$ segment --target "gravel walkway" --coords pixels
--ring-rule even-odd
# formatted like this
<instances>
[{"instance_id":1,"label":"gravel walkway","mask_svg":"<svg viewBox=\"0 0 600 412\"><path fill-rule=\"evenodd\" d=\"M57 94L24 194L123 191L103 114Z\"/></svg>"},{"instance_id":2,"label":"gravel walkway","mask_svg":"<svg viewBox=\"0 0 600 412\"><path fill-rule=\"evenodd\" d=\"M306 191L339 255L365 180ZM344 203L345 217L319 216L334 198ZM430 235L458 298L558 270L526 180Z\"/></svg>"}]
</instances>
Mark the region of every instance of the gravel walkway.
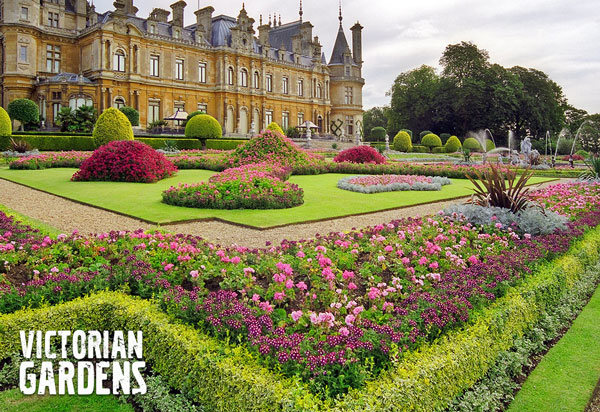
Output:
<instances>
[{"instance_id":1,"label":"gravel walkway","mask_svg":"<svg viewBox=\"0 0 600 412\"><path fill-rule=\"evenodd\" d=\"M465 200L451 200L356 216L347 217L312 223L297 224L271 229L253 229L217 221L197 222L168 225L161 227L171 232L198 235L212 242L224 245L236 244L251 247L263 247L268 240L277 246L283 239L294 240L313 238L317 233L325 234L370 226L405 217L434 214L451 204L460 203ZM0 179L0 204L25 215L46 223L68 234L77 229L83 233L98 233L119 230L154 229L156 226L128 217L71 201L8 181ZM541 185L543 187L557 182L548 182ZM571 179L560 179L565 182Z\"/></svg>"}]
</instances>

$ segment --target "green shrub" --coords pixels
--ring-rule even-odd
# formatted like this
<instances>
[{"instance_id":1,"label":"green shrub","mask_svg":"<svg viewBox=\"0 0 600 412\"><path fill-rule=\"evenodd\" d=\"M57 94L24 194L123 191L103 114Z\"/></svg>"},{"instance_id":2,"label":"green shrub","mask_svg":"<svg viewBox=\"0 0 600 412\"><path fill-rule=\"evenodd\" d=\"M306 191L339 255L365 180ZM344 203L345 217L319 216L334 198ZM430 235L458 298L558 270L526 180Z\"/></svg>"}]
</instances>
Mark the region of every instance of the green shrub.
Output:
<instances>
[{"instance_id":1,"label":"green shrub","mask_svg":"<svg viewBox=\"0 0 600 412\"><path fill-rule=\"evenodd\" d=\"M462 145L464 149L469 149L467 150L473 151L480 152L482 149L481 145L478 140L472 137L467 137L464 141Z\"/></svg>"},{"instance_id":2,"label":"green shrub","mask_svg":"<svg viewBox=\"0 0 600 412\"><path fill-rule=\"evenodd\" d=\"M433 132L428 130L425 130L419 133L419 139L422 140L424 136L426 136L428 134L433 134Z\"/></svg>"},{"instance_id":3,"label":"green shrub","mask_svg":"<svg viewBox=\"0 0 600 412\"><path fill-rule=\"evenodd\" d=\"M412 148L412 152L417 153L430 153L430 151L428 147L420 145L414 145Z\"/></svg>"},{"instance_id":4,"label":"green shrub","mask_svg":"<svg viewBox=\"0 0 600 412\"><path fill-rule=\"evenodd\" d=\"M446 153L445 147L443 146L439 147L433 147L432 149L432 153Z\"/></svg>"},{"instance_id":5,"label":"green shrub","mask_svg":"<svg viewBox=\"0 0 600 412\"><path fill-rule=\"evenodd\" d=\"M439 136L436 135L432 133L431 133L422 137L421 141L421 145L424 146L431 148L436 147L440 147L442 146L442 142Z\"/></svg>"},{"instance_id":6,"label":"green shrub","mask_svg":"<svg viewBox=\"0 0 600 412\"><path fill-rule=\"evenodd\" d=\"M4 108L0 107L0 136L11 136L12 132L12 123L10 118L8 114Z\"/></svg>"},{"instance_id":7,"label":"green shrub","mask_svg":"<svg viewBox=\"0 0 600 412\"><path fill-rule=\"evenodd\" d=\"M445 151L448 153L454 153L460 151L462 147L460 140L455 136L451 136L447 141L445 145Z\"/></svg>"},{"instance_id":8,"label":"green shrub","mask_svg":"<svg viewBox=\"0 0 600 412\"><path fill-rule=\"evenodd\" d=\"M497 147L491 139L486 139L486 152L488 152L495 149Z\"/></svg>"},{"instance_id":9,"label":"green shrub","mask_svg":"<svg viewBox=\"0 0 600 412\"><path fill-rule=\"evenodd\" d=\"M187 138L208 139L217 139L222 137L222 128L218 121L213 117L207 114L199 114L192 117L187 123L185 129L185 135Z\"/></svg>"},{"instance_id":10,"label":"green shrub","mask_svg":"<svg viewBox=\"0 0 600 412\"><path fill-rule=\"evenodd\" d=\"M39 124L39 112L37 104L31 100L24 98L14 100L8 104L7 108L7 112L11 119L19 121L24 126L32 124Z\"/></svg>"},{"instance_id":11,"label":"green shrub","mask_svg":"<svg viewBox=\"0 0 600 412\"><path fill-rule=\"evenodd\" d=\"M122 112L115 108L108 108L101 114L96 122L92 135L96 147L99 147L111 141L120 140L133 140L134 138L131 124L126 116Z\"/></svg>"},{"instance_id":12,"label":"green shrub","mask_svg":"<svg viewBox=\"0 0 600 412\"><path fill-rule=\"evenodd\" d=\"M412 130L408 129L402 129L399 131L403 131L409 134L411 138L411 142L414 140L412 140L413 138L413 134Z\"/></svg>"},{"instance_id":13,"label":"green shrub","mask_svg":"<svg viewBox=\"0 0 600 412\"><path fill-rule=\"evenodd\" d=\"M439 136L442 141L443 146L451 136L451 134L447 133L441 133Z\"/></svg>"},{"instance_id":14,"label":"green shrub","mask_svg":"<svg viewBox=\"0 0 600 412\"><path fill-rule=\"evenodd\" d=\"M249 140L235 139L210 139L206 141L206 149L221 150L234 150L239 146L245 144Z\"/></svg>"},{"instance_id":15,"label":"green shrub","mask_svg":"<svg viewBox=\"0 0 600 412\"><path fill-rule=\"evenodd\" d=\"M393 143L393 149L397 151L404 152L411 152L412 148L413 148L412 144L411 137L407 132L403 131L399 131L394 138Z\"/></svg>"},{"instance_id":16,"label":"green shrub","mask_svg":"<svg viewBox=\"0 0 600 412\"><path fill-rule=\"evenodd\" d=\"M131 107L127 106L122 106L119 110L127 117L130 122L132 126L139 126L139 112L135 109Z\"/></svg>"},{"instance_id":17,"label":"green shrub","mask_svg":"<svg viewBox=\"0 0 600 412\"><path fill-rule=\"evenodd\" d=\"M193 117L200 114L207 114L204 111L198 110L190 113L189 113L186 119L186 122L190 120Z\"/></svg>"},{"instance_id":18,"label":"green shrub","mask_svg":"<svg viewBox=\"0 0 600 412\"><path fill-rule=\"evenodd\" d=\"M202 145L200 141L196 139L176 139L168 137L164 138L146 138L136 137L135 140L146 144L156 149L164 149L167 145L167 141L171 142L180 150L198 150L202 149Z\"/></svg>"},{"instance_id":19,"label":"green shrub","mask_svg":"<svg viewBox=\"0 0 600 412\"><path fill-rule=\"evenodd\" d=\"M293 127L288 127L285 132L285 134L288 138L295 139L300 138L300 132L297 127L295 127L291 126Z\"/></svg>"},{"instance_id":20,"label":"green shrub","mask_svg":"<svg viewBox=\"0 0 600 412\"><path fill-rule=\"evenodd\" d=\"M370 133L370 137L369 141L376 142L381 142L385 140L386 133L386 129L382 127L378 126L371 129Z\"/></svg>"},{"instance_id":21,"label":"green shrub","mask_svg":"<svg viewBox=\"0 0 600 412\"><path fill-rule=\"evenodd\" d=\"M579 155L585 158L589 157L590 155L590 153L582 149L580 150L578 150L575 154Z\"/></svg>"},{"instance_id":22,"label":"green shrub","mask_svg":"<svg viewBox=\"0 0 600 412\"><path fill-rule=\"evenodd\" d=\"M14 136L30 145L33 148L43 151L89 151L94 150L95 146L94 141L91 136L53 135L14 135ZM7 137L5 142L3 137L0 136L0 148L4 147L3 144L8 144L9 138Z\"/></svg>"},{"instance_id":23,"label":"green shrub","mask_svg":"<svg viewBox=\"0 0 600 412\"><path fill-rule=\"evenodd\" d=\"M562 139L558 142L558 146L557 151L558 155L569 155L571 152L573 144L573 139Z\"/></svg>"},{"instance_id":24,"label":"green shrub","mask_svg":"<svg viewBox=\"0 0 600 412\"><path fill-rule=\"evenodd\" d=\"M271 122L267 127L267 129L285 136L285 134L281 127L275 122Z\"/></svg>"}]
</instances>

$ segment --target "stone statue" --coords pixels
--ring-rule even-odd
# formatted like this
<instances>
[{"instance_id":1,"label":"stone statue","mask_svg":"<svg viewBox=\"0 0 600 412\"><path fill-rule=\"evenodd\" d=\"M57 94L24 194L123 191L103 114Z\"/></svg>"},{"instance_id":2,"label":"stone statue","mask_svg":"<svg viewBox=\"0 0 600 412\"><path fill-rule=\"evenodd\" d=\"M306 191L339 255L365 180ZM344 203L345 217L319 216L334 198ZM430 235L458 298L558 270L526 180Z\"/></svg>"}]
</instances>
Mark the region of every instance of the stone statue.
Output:
<instances>
[{"instance_id":1,"label":"stone statue","mask_svg":"<svg viewBox=\"0 0 600 412\"><path fill-rule=\"evenodd\" d=\"M250 135L253 136L256 134L256 126L254 121L252 121L250 127Z\"/></svg>"},{"instance_id":2,"label":"stone statue","mask_svg":"<svg viewBox=\"0 0 600 412\"><path fill-rule=\"evenodd\" d=\"M521 153L527 155L531 152L532 146L531 142L529 137L526 137L521 143L520 147L521 149Z\"/></svg>"},{"instance_id":3,"label":"stone statue","mask_svg":"<svg viewBox=\"0 0 600 412\"><path fill-rule=\"evenodd\" d=\"M389 141L389 136L390 135L386 134L385 139L385 144L386 142L385 146L387 152L388 151L390 150Z\"/></svg>"}]
</instances>

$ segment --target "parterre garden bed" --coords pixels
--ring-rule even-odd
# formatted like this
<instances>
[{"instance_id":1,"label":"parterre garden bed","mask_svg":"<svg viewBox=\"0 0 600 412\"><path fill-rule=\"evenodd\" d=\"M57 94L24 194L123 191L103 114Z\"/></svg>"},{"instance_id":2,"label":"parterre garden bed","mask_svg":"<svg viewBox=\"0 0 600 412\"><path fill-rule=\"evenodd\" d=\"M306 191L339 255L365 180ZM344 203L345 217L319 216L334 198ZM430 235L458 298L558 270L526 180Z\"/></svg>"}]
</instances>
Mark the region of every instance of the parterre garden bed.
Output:
<instances>
[{"instance_id":1,"label":"parterre garden bed","mask_svg":"<svg viewBox=\"0 0 600 412\"><path fill-rule=\"evenodd\" d=\"M550 187L534 194L532 198L571 219L567 229L550 235L522 237L496 226L476 227L437 216L403 220L347 233L335 233L309 241L290 242L265 250L217 247L192 236L114 232L95 236L65 235L50 239L0 214L3 283L0 290L0 356L4 359L19 351L18 329L58 330L63 328L144 330L145 360L173 387L209 410L336 410L433 410L443 407L485 374L500 352L507 349L575 284L587 266L597 261L600 244L600 184L575 184Z\"/></svg>"}]
</instances>

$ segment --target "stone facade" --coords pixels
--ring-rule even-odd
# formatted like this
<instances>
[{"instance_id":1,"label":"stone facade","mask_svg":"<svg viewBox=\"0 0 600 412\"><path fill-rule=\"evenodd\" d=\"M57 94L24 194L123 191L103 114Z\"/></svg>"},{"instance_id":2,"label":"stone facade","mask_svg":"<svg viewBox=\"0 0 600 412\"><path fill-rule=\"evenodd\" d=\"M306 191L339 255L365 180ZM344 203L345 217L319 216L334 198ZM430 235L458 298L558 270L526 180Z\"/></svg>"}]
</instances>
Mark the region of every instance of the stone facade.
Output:
<instances>
[{"instance_id":1,"label":"stone facade","mask_svg":"<svg viewBox=\"0 0 600 412\"><path fill-rule=\"evenodd\" d=\"M0 0L0 39L2 43L0 82L2 107L17 98L26 97L38 102L47 125L52 125L60 107L93 104L100 112L108 107L131 106L139 110L141 125L170 116L179 109L188 112L201 109L216 117L228 134L248 134L253 123L256 130L262 129L272 120L284 127L297 125L307 119L318 125L322 134L354 134L362 122L362 51L360 25L353 26L353 52L349 49L340 23L336 47L342 51L342 57L334 50L330 64L326 62L318 37L312 37L312 23L301 19L283 25L274 18L263 24L262 15L256 32L253 20L243 7L237 18L221 15L213 17L214 7L206 7L196 11L196 23L184 26L184 1L179 1L171 5L172 10L154 9L147 19L138 17L132 0L116 0L112 11L99 13L85 0ZM350 101L347 88L352 88Z\"/></svg>"}]
</instances>

